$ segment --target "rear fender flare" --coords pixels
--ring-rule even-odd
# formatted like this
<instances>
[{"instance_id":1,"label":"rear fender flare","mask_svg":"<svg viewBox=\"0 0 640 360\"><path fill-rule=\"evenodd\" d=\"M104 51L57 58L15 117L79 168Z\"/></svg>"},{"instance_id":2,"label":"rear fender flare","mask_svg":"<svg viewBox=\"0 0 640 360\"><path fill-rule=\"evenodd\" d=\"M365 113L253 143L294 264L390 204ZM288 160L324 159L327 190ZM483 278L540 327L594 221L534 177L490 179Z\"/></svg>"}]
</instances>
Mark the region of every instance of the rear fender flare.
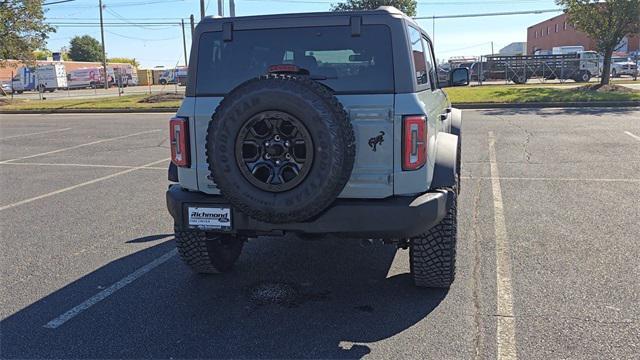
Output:
<instances>
[{"instance_id":1,"label":"rear fender flare","mask_svg":"<svg viewBox=\"0 0 640 360\"><path fill-rule=\"evenodd\" d=\"M456 185L458 166L457 167L458 155L458 136L451 134L441 133L437 135L435 147L436 149L435 160L433 178L432 177L431 188L433 189L454 187Z\"/></svg>"},{"instance_id":2,"label":"rear fender flare","mask_svg":"<svg viewBox=\"0 0 640 360\"><path fill-rule=\"evenodd\" d=\"M450 133L457 136L461 139L462 117L462 112L461 110L456 108L452 108L451 110L451 114L450 118L451 120L451 124Z\"/></svg>"}]
</instances>

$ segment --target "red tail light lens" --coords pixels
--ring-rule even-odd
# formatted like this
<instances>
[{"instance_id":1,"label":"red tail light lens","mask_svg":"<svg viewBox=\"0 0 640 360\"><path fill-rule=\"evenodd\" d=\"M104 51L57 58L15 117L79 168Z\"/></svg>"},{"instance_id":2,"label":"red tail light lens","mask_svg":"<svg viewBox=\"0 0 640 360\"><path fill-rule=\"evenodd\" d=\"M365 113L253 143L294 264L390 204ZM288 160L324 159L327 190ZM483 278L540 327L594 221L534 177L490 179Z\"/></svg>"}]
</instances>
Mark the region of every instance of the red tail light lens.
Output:
<instances>
[{"instance_id":1,"label":"red tail light lens","mask_svg":"<svg viewBox=\"0 0 640 360\"><path fill-rule=\"evenodd\" d=\"M188 120L184 118L176 118L178 117L170 119L170 135L171 157L172 161L176 166L183 167L190 167L189 146L189 141Z\"/></svg>"},{"instance_id":2,"label":"red tail light lens","mask_svg":"<svg viewBox=\"0 0 640 360\"><path fill-rule=\"evenodd\" d=\"M426 163L427 155L427 145L428 141L426 116L406 116L403 120L403 150L402 169L407 171L416 170L422 167Z\"/></svg>"}]
</instances>

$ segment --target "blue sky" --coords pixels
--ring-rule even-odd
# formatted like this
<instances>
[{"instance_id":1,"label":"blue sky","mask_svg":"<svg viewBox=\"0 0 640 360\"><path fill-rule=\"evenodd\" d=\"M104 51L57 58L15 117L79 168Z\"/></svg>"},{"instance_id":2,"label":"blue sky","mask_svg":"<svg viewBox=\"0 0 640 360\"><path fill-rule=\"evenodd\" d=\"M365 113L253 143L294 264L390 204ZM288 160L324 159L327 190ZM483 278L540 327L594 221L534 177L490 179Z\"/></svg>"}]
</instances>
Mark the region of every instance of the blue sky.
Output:
<instances>
[{"instance_id":1,"label":"blue sky","mask_svg":"<svg viewBox=\"0 0 640 360\"><path fill-rule=\"evenodd\" d=\"M105 40L107 55L111 57L134 57L146 68L160 65L171 66L184 63L181 28L175 25L180 22L180 18L188 18L191 13L199 19L199 0L104 0L105 10L104 15L105 23L122 22L134 23L142 21L167 23L166 26L147 26L123 27L105 26ZM496 52L503 46L516 41L526 41L526 31L527 27L559 13L546 13L493 17L446 19L437 19L435 25L435 45L437 58L446 59L452 56L475 55L490 53L492 40ZM99 23L98 0L76 0L71 2L48 6L47 17L50 23L65 23L58 27L58 31L50 36L47 47L54 52L67 45L73 36L88 34L100 40L99 27L92 25L85 26L84 23ZM448 15L552 9L558 8L553 0L418 0L418 16ZM236 16L279 13L327 11L336 0L236 0ZM217 11L217 0L204 0L208 4L207 15L214 15ZM432 20L419 20L422 26L430 35L432 31ZM187 47L191 40L187 30ZM50 3L56 0L45 0Z\"/></svg>"}]
</instances>

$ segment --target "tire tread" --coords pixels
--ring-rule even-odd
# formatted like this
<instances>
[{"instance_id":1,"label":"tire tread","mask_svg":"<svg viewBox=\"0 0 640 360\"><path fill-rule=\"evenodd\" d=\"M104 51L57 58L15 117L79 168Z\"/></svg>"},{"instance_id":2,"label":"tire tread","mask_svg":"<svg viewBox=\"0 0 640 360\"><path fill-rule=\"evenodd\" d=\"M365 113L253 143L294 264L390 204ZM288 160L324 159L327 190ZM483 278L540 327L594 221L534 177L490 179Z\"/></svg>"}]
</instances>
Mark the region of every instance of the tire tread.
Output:
<instances>
[{"instance_id":1,"label":"tire tread","mask_svg":"<svg viewBox=\"0 0 640 360\"><path fill-rule=\"evenodd\" d=\"M415 285L419 287L449 288L455 278L456 243L457 237L457 201L455 189L450 189L454 197L453 203L444 219L440 223L421 235L411 238L410 245L410 260L411 274Z\"/></svg>"}]
</instances>

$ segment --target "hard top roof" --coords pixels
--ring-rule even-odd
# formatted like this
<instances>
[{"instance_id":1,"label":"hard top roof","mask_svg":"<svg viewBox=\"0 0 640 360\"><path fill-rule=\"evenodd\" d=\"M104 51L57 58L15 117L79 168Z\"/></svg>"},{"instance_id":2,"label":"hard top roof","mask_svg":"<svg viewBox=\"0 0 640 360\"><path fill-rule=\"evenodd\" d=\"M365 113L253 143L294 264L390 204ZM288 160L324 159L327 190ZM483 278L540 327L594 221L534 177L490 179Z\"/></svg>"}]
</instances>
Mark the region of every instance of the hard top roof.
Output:
<instances>
[{"instance_id":1,"label":"hard top roof","mask_svg":"<svg viewBox=\"0 0 640 360\"><path fill-rule=\"evenodd\" d=\"M205 23L209 23L222 21L226 22L233 21L270 20L279 19L290 19L316 17L326 17L337 16L341 17L345 16L349 17L358 16L385 15L395 17L402 17L413 20L405 14L393 6L382 6L374 10L341 11L314 12L298 13L288 13L278 14L262 15L230 17L207 16L200 22Z\"/></svg>"}]
</instances>

